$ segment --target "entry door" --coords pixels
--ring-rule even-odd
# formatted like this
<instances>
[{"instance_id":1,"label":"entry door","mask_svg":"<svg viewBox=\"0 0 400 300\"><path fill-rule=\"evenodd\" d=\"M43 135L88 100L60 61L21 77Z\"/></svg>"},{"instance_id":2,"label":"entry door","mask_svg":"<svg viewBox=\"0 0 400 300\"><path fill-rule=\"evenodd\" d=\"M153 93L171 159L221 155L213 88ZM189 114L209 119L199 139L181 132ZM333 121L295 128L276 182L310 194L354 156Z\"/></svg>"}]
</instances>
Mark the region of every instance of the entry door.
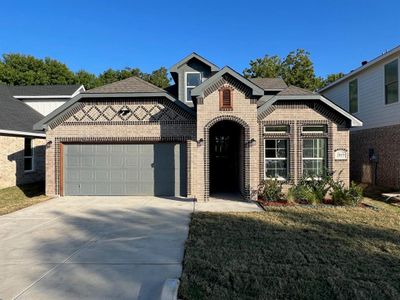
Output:
<instances>
[{"instance_id":1,"label":"entry door","mask_svg":"<svg viewBox=\"0 0 400 300\"><path fill-rule=\"evenodd\" d=\"M175 143L157 143L155 144L70 144L64 145L63 171L64 175L64 195L144 195L167 196L186 196L186 149L185 144Z\"/></svg>"}]
</instances>

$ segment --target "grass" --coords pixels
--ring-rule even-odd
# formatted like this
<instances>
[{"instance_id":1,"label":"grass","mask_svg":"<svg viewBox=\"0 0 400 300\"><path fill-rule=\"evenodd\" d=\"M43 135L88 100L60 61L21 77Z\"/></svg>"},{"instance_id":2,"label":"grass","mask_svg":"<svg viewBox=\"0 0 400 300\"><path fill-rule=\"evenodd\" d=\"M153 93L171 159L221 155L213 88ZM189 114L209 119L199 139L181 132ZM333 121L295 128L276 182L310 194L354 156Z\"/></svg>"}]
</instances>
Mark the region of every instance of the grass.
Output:
<instances>
[{"instance_id":1,"label":"grass","mask_svg":"<svg viewBox=\"0 0 400 300\"><path fill-rule=\"evenodd\" d=\"M367 198L366 203L379 206L379 210L363 208L321 208L291 207L270 207L266 212L244 213L196 213L192 215L189 236L186 246L183 273L179 292L179 296L184 299L400 299L400 210L387 204Z\"/></svg>"},{"instance_id":2,"label":"grass","mask_svg":"<svg viewBox=\"0 0 400 300\"><path fill-rule=\"evenodd\" d=\"M0 216L29 206L47 200L48 198L44 193L44 183L33 183L35 184L30 184L0 189Z\"/></svg>"}]
</instances>

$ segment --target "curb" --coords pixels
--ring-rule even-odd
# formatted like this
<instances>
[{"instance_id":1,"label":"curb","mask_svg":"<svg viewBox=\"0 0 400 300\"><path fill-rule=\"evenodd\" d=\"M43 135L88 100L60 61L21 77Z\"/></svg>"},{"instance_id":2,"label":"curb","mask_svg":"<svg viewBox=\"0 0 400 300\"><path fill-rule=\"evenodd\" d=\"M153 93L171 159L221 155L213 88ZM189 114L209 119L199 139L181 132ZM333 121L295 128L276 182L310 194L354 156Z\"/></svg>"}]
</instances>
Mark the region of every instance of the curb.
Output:
<instances>
[{"instance_id":1,"label":"curb","mask_svg":"<svg viewBox=\"0 0 400 300\"><path fill-rule=\"evenodd\" d=\"M180 283L179 279L167 279L166 281L165 279L161 292L160 299L163 300L176 300L177 298L179 283Z\"/></svg>"}]
</instances>

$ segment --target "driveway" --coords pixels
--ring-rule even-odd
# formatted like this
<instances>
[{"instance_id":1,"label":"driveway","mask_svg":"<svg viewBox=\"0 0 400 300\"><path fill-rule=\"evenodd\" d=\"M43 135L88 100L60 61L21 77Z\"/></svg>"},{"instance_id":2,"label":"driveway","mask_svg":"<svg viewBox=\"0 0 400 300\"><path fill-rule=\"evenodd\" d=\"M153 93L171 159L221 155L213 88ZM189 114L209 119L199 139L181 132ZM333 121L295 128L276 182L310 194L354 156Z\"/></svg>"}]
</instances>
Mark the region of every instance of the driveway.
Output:
<instances>
[{"instance_id":1,"label":"driveway","mask_svg":"<svg viewBox=\"0 0 400 300\"><path fill-rule=\"evenodd\" d=\"M190 200L166 199L151 197L64 197L55 199L0 217L0 299L83 299L158 299L166 279L179 278L181 274L184 249L184 243L187 237L189 218L194 206Z\"/></svg>"}]
</instances>

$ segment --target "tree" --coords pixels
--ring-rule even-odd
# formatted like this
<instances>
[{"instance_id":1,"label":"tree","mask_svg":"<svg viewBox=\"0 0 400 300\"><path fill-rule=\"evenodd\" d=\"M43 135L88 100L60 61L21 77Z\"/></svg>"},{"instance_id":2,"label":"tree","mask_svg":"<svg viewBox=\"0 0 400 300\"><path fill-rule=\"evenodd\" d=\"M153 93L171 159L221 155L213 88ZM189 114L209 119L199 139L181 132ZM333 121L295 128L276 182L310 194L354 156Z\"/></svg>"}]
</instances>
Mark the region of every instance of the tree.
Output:
<instances>
[{"instance_id":1,"label":"tree","mask_svg":"<svg viewBox=\"0 0 400 300\"><path fill-rule=\"evenodd\" d=\"M294 85L306 89L313 90L316 88L315 83L315 76L313 64L309 56L311 54L302 49L298 49L295 51L290 52L287 56L282 62L282 77L288 85Z\"/></svg>"},{"instance_id":2,"label":"tree","mask_svg":"<svg viewBox=\"0 0 400 300\"><path fill-rule=\"evenodd\" d=\"M14 54L4 54L0 60L0 83L4 83L12 85L31 85L72 84L76 83L84 85L86 89L90 89L102 85L125 79L134 76L141 78L163 89L169 86L170 82L167 75L167 69L162 67L149 74L143 72L138 68L127 68L120 70L109 69L103 72L98 76L84 70L81 70L75 73L70 70L66 65L56 60L47 57L43 59L36 58L30 55Z\"/></svg>"},{"instance_id":3,"label":"tree","mask_svg":"<svg viewBox=\"0 0 400 300\"><path fill-rule=\"evenodd\" d=\"M85 89L91 89L100 85L100 83L96 75L88 72L84 70L81 70L75 73L75 82L79 84L84 85Z\"/></svg>"},{"instance_id":4,"label":"tree","mask_svg":"<svg viewBox=\"0 0 400 300\"><path fill-rule=\"evenodd\" d=\"M149 75L148 76L147 81L163 89L167 88L170 84L170 81L167 74L168 74L167 70L165 67L161 67L161 68L154 71ZM145 78L144 78L145 80L147 79Z\"/></svg>"},{"instance_id":5,"label":"tree","mask_svg":"<svg viewBox=\"0 0 400 300\"><path fill-rule=\"evenodd\" d=\"M251 77L274 78L278 77L282 75L282 63L281 59L277 56L269 56L267 55L263 58L258 58L255 60L251 60L249 64L250 64L250 68L246 68L243 72L245 77L247 78Z\"/></svg>"},{"instance_id":6,"label":"tree","mask_svg":"<svg viewBox=\"0 0 400 300\"><path fill-rule=\"evenodd\" d=\"M315 74L313 62L310 58L310 53L302 49L298 49L295 51L291 51L283 60L277 56L271 56L265 55L264 58L258 58L255 60L251 60L249 64L249 68L244 69L243 73L245 77L260 77L264 78L273 77L280 77L289 85L293 85L313 91L323 87L327 84L336 80L344 75L343 73L331 74L325 79L321 77L317 77Z\"/></svg>"},{"instance_id":7,"label":"tree","mask_svg":"<svg viewBox=\"0 0 400 300\"><path fill-rule=\"evenodd\" d=\"M30 55L14 54L4 54L0 62L0 82L1 82L13 85L34 85L57 84L71 84L75 82L75 77L73 72L64 64L50 58L38 59Z\"/></svg>"}]
</instances>

